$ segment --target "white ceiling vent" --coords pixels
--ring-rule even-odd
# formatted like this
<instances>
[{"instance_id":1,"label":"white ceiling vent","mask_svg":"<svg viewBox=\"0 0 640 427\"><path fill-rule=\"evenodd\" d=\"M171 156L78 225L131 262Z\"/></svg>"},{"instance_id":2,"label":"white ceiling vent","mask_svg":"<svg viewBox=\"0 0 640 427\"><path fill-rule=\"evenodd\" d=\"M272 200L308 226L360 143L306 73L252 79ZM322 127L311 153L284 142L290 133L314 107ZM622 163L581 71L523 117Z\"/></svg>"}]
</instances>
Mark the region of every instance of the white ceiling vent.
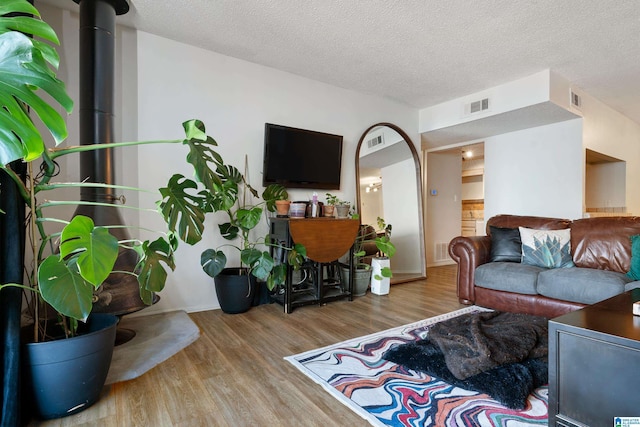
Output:
<instances>
[{"instance_id":1,"label":"white ceiling vent","mask_svg":"<svg viewBox=\"0 0 640 427\"><path fill-rule=\"evenodd\" d=\"M489 110L490 102L488 97L470 103L465 105L465 115L474 114L482 112Z\"/></svg>"},{"instance_id":2,"label":"white ceiling vent","mask_svg":"<svg viewBox=\"0 0 640 427\"><path fill-rule=\"evenodd\" d=\"M367 141L367 146L370 150L371 149L380 145L384 145L384 141L383 134L378 135L368 140Z\"/></svg>"}]
</instances>

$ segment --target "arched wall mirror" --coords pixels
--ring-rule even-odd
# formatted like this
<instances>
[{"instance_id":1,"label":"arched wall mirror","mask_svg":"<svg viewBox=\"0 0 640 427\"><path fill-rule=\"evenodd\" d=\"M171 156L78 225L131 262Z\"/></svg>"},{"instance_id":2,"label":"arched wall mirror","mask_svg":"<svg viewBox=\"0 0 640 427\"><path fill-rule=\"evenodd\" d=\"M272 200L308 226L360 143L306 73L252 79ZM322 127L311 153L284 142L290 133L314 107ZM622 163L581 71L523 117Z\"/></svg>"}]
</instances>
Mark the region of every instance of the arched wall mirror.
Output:
<instances>
[{"instance_id":1,"label":"arched wall mirror","mask_svg":"<svg viewBox=\"0 0 640 427\"><path fill-rule=\"evenodd\" d=\"M420 164L417 151L407 134L398 127L389 123L378 123L367 129L360 139L356 152L356 160L357 204L362 224L369 224L377 228L377 218L381 217L392 226L391 240L397 248L396 255L390 260L393 273L392 284L401 283L426 277L426 268L424 246L424 236Z\"/></svg>"}]
</instances>

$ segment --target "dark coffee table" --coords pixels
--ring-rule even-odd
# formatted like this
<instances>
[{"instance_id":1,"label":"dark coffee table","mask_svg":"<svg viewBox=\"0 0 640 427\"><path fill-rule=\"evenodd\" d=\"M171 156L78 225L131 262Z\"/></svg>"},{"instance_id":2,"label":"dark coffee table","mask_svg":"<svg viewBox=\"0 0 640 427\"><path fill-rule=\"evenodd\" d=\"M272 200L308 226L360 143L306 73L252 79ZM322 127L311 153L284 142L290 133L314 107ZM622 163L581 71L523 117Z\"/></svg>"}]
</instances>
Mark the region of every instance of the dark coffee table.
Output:
<instances>
[{"instance_id":1,"label":"dark coffee table","mask_svg":"<svg viewBox=\"0 0 640 427\"><path fill-rule=\"evenodd\" d=\"M550 320L549 325L549 426L614 426L614 417L640 417L640 316L632 315L632 303L640 300L640 289L636 289L601 302Z\"/></svg>"}]
</instances>

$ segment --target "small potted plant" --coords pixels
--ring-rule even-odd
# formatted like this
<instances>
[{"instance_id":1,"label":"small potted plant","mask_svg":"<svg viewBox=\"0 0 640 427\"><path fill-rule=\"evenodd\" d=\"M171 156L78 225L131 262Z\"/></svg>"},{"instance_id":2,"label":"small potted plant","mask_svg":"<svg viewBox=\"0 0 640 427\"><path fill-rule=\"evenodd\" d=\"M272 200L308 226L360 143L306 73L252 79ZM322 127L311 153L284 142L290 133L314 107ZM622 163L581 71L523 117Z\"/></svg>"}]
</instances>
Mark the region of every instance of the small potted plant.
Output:
<instances>
[{"instance_id":1,"label":"small potted plant","mask_svg":"<svg viewBox=\"0 0 640 427\"><path fill-rule=\"evenodd\" d=\"M326 202L324 206L323 212L323 216L328 217L332 217L334 216L335 206L338 201L338 198L330 193L326 193Z\"/></svg>"},{"instance_id":2,"label":"small potted plant","mask_svg":"<svg viewBox=\"0 0 640 427\"><path fill-rule=\"evenodd\" d=\"M383 230L383 233L376 232L375 228L369 225L362 225L354 244L354 284L353 288L354 292L354 296L361 296L365 295L368 288L373 279L380 280L393 277L390 267L384 267L376 274L375 279L372 275L373 271L371 264L365 261L365 258L372 257L369 259L388 259L395 254L396 248L390 240L392 225L386 224L382 218L378 218L377 223L379 229ZM343 266L342 271L343 277L348 277L348 268Z\"/></svg>"},{"instance_id":3,"label":"small potted plant","mask_svg":"<svg viewBox=\"0 0 640 427\"><path fill-rule=\"evenodd\" d=\"M336 213L337 218L347 218L349 215L350 207L350 203L346 201L341 200L336 196L330 193L326 193L326 200L325 211L324 216L333 216L334 208ZM327 208L330 208L331 213L329 215L327 212Z\"/></svg>"},{"instance_id":4,"label":"small potted plant","mask_svg":"<svg viewBox=\"0 0 640 427\"><path fill-rule=\"evenodd\" d=\"M289 209L291 202L291 201L285 198L286 199L280 199L275 201L276 211L278 217L287 217L289 213Z\"/></svg>"}]
</instances>

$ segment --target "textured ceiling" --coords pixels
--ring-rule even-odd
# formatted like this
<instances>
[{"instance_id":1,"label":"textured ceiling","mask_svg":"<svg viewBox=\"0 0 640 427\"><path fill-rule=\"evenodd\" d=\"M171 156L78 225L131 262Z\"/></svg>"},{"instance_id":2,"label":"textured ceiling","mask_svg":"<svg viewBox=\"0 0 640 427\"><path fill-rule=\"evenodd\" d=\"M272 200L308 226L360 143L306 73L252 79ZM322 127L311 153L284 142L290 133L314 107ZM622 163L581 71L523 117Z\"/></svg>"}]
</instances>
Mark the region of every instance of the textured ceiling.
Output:
<instances>
[{"instance_id":1,"label":"textured ceiling","mask_svg":"<svg viewBox=\"0 0 640 427\"><path fill-rule=\"evenodd\" d=\"M508 0L269 0L130 0L131 12L119 18L119 22L145 31L224 54L353 90L380 95L420 108L429 106L527 76L544 69L549 68L593 96L640 123L640 3L636 0L553 0L520 1ZM75 11L78 7L72 0L35 0L64 6Z\"/></svg>"}]
</instances>

